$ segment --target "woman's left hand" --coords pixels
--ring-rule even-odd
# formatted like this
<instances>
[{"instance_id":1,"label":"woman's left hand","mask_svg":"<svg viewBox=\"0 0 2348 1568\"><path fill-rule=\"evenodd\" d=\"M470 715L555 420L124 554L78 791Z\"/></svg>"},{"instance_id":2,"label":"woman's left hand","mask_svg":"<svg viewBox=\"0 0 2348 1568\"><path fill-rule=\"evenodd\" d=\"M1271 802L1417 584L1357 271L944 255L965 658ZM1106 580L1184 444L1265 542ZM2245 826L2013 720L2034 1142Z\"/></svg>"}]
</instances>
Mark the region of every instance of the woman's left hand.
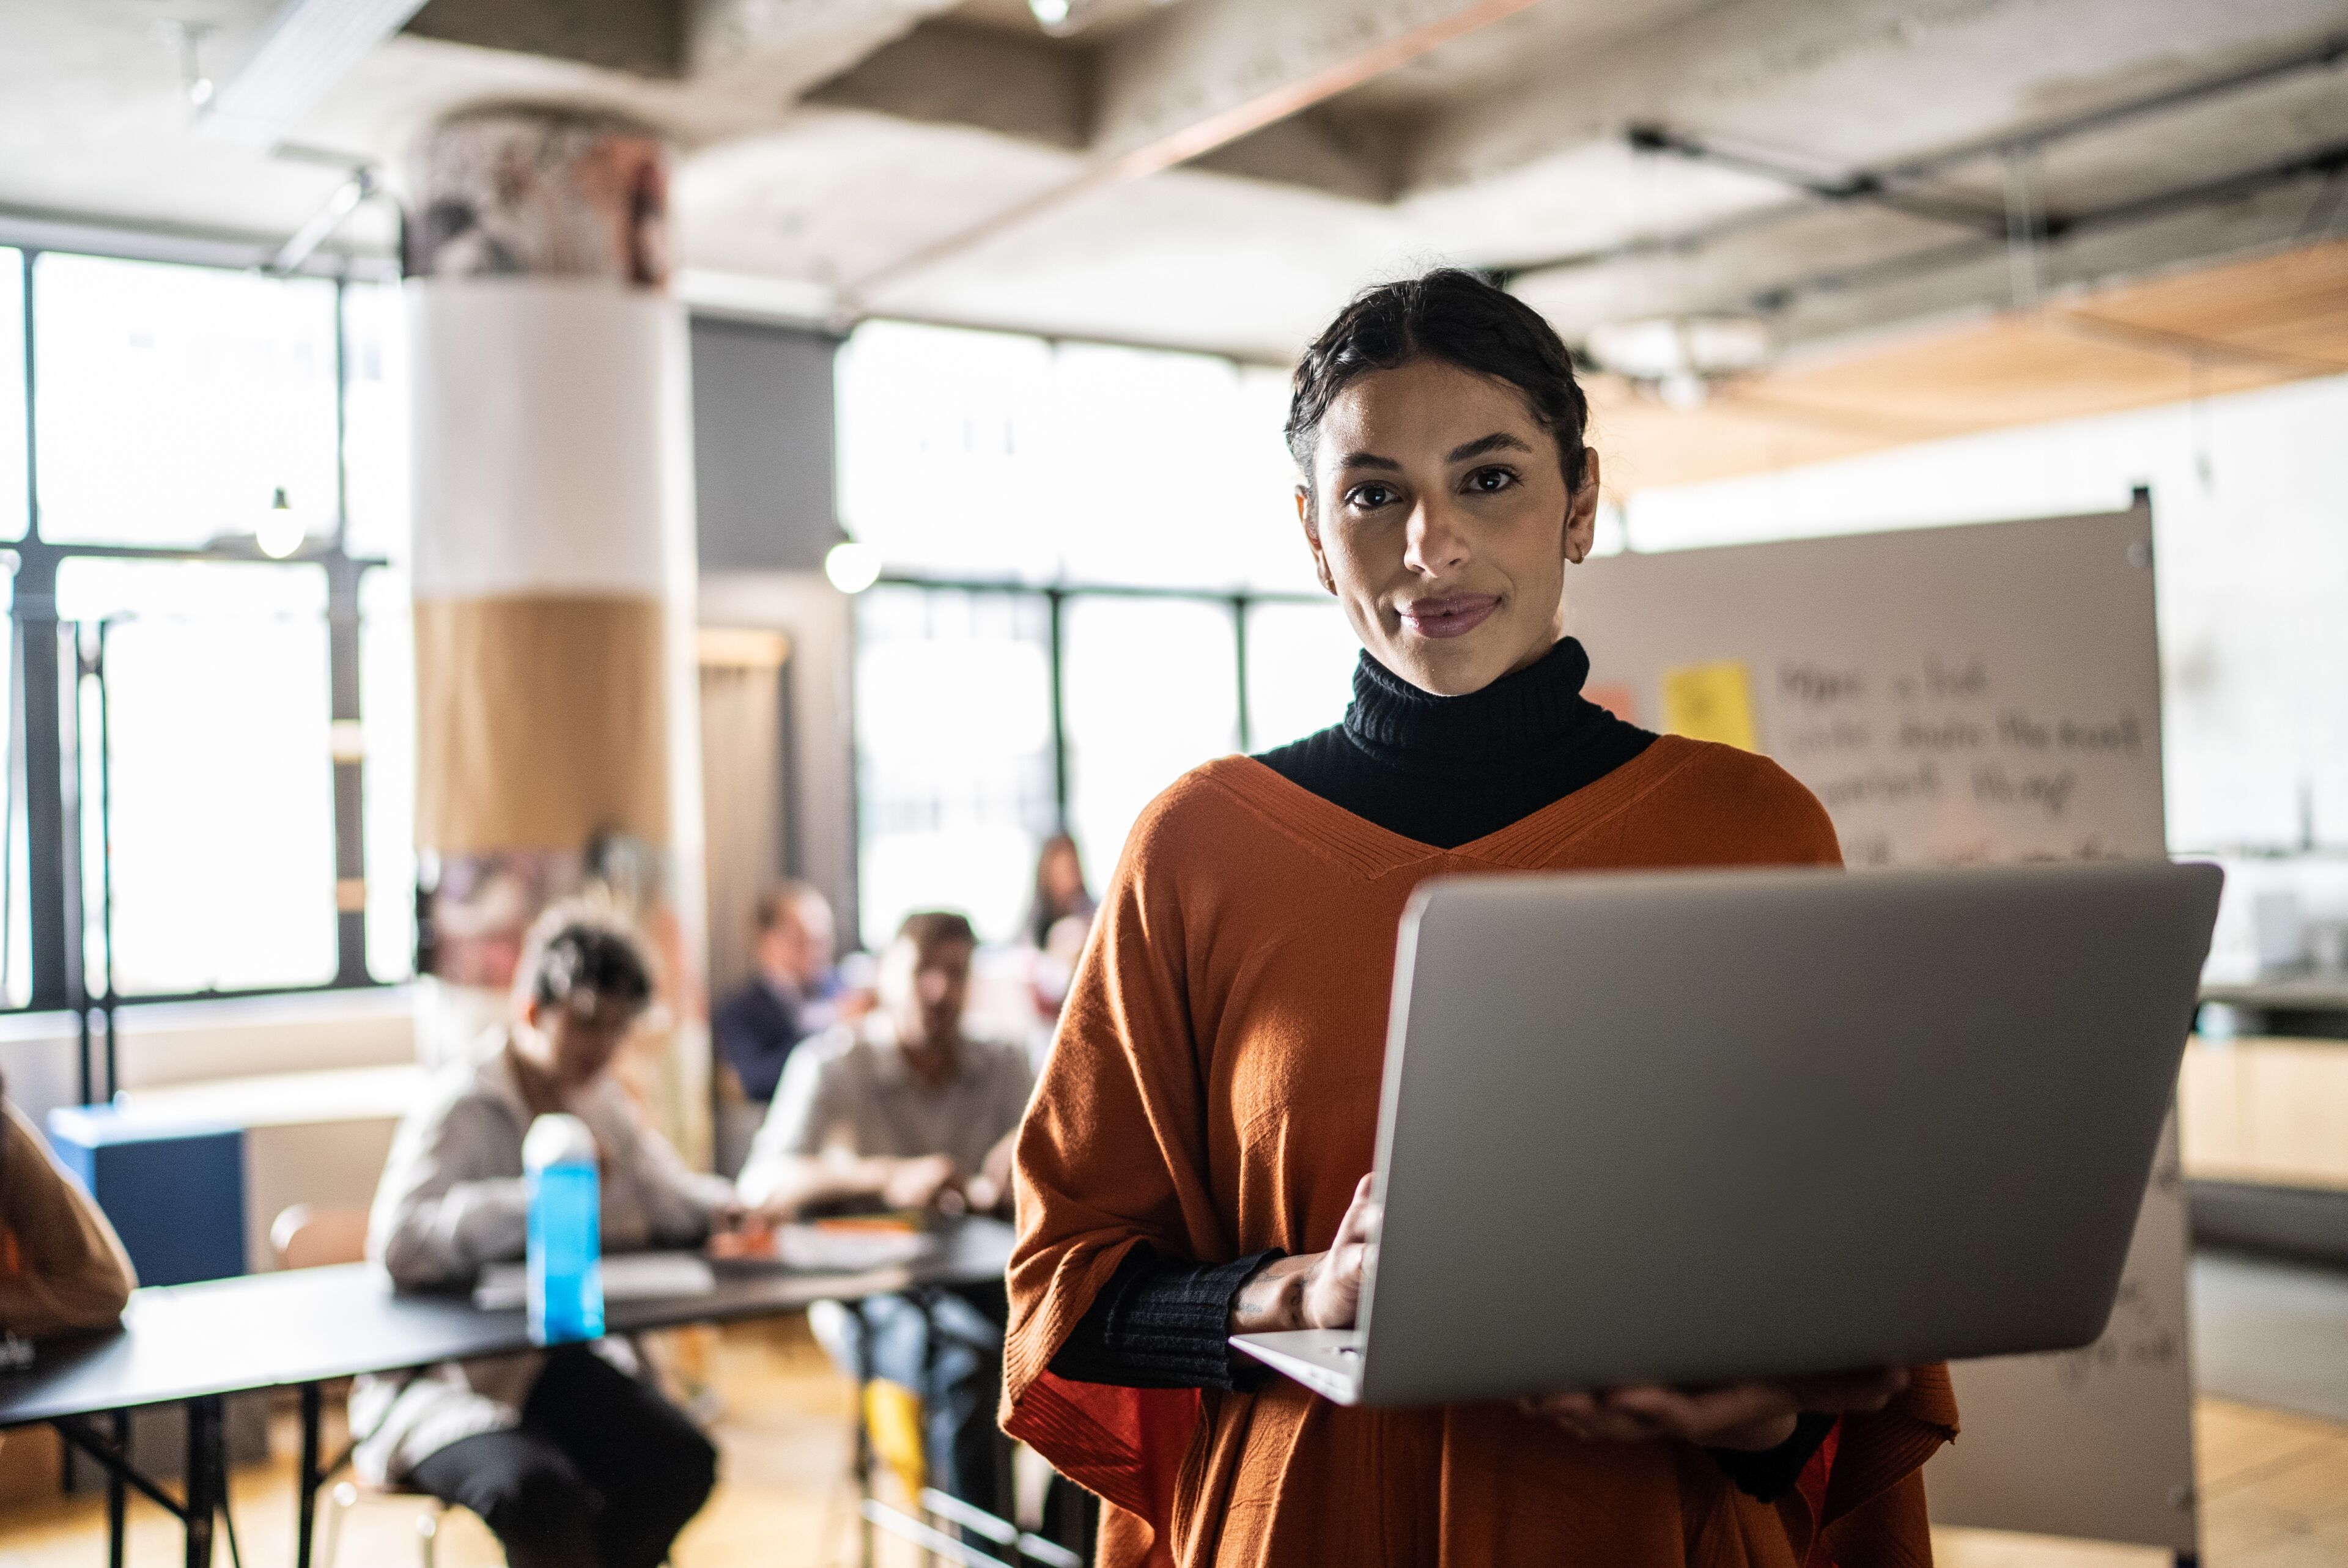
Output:
<instances>
[{"instance_id":1,"label":"woman's left hand","mask_svg":"<svg viewBox=\"0 0 2348 1568\"><path fill-rule=\"evenodd\" d=\"M1776 1447L1790 1439L1800 1413L1867 1413L1880 1409L1907 1387L1909 1377L1904 1367L1779 1380L1735 1382L1693 1389L1643 1386L1539 1396L1519 1401L1527 1413L1550 1420L1584 1440L1637 1441L1672 1437L1706 1447L1758 1451Z\"/></svg>"}]
</instances>

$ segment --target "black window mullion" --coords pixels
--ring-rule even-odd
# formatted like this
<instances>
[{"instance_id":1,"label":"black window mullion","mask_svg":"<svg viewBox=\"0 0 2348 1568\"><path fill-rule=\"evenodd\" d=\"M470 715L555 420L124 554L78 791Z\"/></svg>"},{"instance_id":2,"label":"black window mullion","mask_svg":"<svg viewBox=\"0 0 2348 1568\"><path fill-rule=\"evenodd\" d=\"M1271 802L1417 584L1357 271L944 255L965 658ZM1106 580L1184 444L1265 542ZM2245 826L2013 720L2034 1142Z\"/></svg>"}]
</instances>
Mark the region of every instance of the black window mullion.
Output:
<instances>
[{"instance_id":1,"label":"black window mullion","mask_svg":"<svg viewBox=\"0 0 2348 1568\"><path fill-rule=\"evenodd\" d=\"M1050 669L1050 705L1055 787L1055 807L1059 833L1071 832L1070 806L1071 801L1070 754L1066 719L1065 683L1065 593L1057 589L1046 589L1048 621L1048 654Z\"/></svg>"},{"instance_id":2,"label":"black window mullion","mask_svg":"<svg viewBox=\"0 0 2348 1568\"><path fill-rule=\"evenodd\" d=\"M1252 753L1252 729L1248 677L1250 654L1247 626L1250 600L1246 594L1236 594L1230 600L1233 627L1237 691L1236 723L1239 752L1243 754Z\"/></svg>"},{"instance_id":3,"label":"black window mullion","mask_svg":"<svg viewBox=\"0 0 2348 1568\"><path fill-rule=\"evenodd\" d=\"M328 574L328 641L333 807L335 855L336 986L368 984L364 811L364 751L358 741L361 717L359 588L364 569L347 554L349 515L347 441L350 364L346 281L337 280L335 287L336 507L334 540L323 562Z\"/></svg>"},{"instance_id":4,"label":"black window mullion","mask_svg":"<svg viewBox=\"0 0 2348 1568\"><path fill-rule=\"evenodd\" d=\"M57 553L40 540L36 295L40 252L28 249L21 252L23 327L21 372L25 409L26 537L19 548L15 587L15 616L24 723L28 897L27 923L32 976L28 1006L35 1010L57 1010L73 1005L79 989L71 974L77 956L77 911L71 907L68 825L65 820L62 678L56 604ZM89 1089L89 1065L86 1052L80 1068L86 1099Z\"/></svg>"}]
</instances>

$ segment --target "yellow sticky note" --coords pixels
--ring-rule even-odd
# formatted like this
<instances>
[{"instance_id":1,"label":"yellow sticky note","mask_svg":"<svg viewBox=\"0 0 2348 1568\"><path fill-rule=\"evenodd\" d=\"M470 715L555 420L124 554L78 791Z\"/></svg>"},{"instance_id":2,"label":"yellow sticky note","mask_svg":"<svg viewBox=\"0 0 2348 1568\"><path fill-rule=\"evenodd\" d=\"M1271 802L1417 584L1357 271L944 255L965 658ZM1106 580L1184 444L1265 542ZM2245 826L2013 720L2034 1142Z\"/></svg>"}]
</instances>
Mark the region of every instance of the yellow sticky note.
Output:
<instances>
[{"instance_id":1,"label":"yellow sticky note","mask_svg":"<svg viewBox=\"0 0 2348 1568\"><path fill-rule=\"evenodd\" d=\"M1663 730L1691 738L1723 743L1753 752L1760 751L1753 718L1749 671L1742 661L1725 661L1666 669L1661 680Z\"/></svg>"}]
</instances>

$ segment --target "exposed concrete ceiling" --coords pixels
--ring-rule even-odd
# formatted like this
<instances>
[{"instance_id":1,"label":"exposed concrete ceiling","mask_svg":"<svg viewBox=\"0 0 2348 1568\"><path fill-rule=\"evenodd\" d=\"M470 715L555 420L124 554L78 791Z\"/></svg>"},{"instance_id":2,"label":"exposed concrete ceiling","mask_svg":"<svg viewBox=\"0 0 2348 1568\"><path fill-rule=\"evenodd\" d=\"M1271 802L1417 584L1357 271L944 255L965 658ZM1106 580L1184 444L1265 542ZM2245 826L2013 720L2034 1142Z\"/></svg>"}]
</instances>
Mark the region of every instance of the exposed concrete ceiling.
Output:
<instances>
[{"instance_id":1,"label":"exposed concrete ceiling","mask_svg":"<svg viewBox=\"0 0 2348 1568\"><path fill-rule=\"evenodd\" d=\"M1785 354L2347 231L2348 65L2304 62L2348 37L2348 0L1103 0L1070 36L1050 37L1012 0L429 0L407 33L382 45L294 132L297 143L396 166L418 129L455 108L497 98L597 105L648 119L679 140L676 205L685 289L697 297L835 321L860 310L1285 357L1361 283L1441 260L1501 269L1573 339L1607 322L1707 311L1757 315ZM198 133L171 24L198 24L204 68L224 77L251 47L273 0L0 0L0 208L283 238L318 210L342 172ZM2004 233L2015 192L2046 220L2018 267ZM386 214L371 208L345 233L360 250L388 244ZM1636 125L1703 155L1632 149ZM2188 88L2272 65L2293 67L2196 96ZM2061 134L2011 157L1999 141L2045 129Z\"/></svg>"}]
</instances>

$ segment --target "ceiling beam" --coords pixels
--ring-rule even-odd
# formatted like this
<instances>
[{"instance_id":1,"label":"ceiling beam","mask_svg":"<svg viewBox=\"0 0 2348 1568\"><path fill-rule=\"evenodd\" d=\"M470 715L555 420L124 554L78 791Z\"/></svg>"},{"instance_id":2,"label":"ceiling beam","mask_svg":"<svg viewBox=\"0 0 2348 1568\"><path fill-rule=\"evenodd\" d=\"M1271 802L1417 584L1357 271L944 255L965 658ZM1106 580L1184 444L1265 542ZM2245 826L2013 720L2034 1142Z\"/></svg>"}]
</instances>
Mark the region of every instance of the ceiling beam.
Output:
<instances>
[{"instance_id":1,"label":"ceiling beam","mask_svg":"<svg viewBox=\"0 0 2348 1568\"><path fill-rule=\"evenodd\" d=\"M805 101L824 107L860 109L924 123L963 125L1071 150L1083 150L1091 139L1092 51L996 27L972 25L946 17L920 26L808 94Z\"/></svg>"},{"instance_id":2,"label":"ceiling beam","mask_svg":"<svg viewBox=\"0 0 2348 1568\"><path fill-rule=\"evenodd\" d=\"M969 251L1041 215L1091 195L1191 160L1335 97L1468 33L1529 7L1537 0L1321 0L1314 4L1266 6L1258 0L1188 0L1117 36L1102 48L1097 69L1092 134L1085 160L1072 175L1032 196L916 248L846 282L841 298L850 313L860 313L878 288Z\"/></svg>"},{"instance_id":3,"label":"ceiling beam","mask_svg":"<svg viewBox=\"0 0 2348 1568\"><path fill-rule=\"evenodd\" d=\"M1675 261L1649 253L1622 265L1528 275L1510 285L1574 342L1598 323L1651 316L1722 312L1762 313L1781 353L1864 338L1915 322L1946 321L2015 304L2013 260L2004 243L1970 237L1932 241L1921 228L1890 212L1816 208L1809 218L1777 231L1762 231ZM2224 199L2133 204L2044 241L2032 259L2038 293L2055 302L2078 290L2320 241L2326 231L2309 226L2338 188L2322 166L2343 162L2337 153L2229 183Z\"/></svg>"},{"instance_id":4,"label":"ceiling beam","mask_svg":"<svg viewBox=\"0 0 2348 1568\"><path fill-rule=\"evenodd\" d=\"M2024 0L1746 0L1710 9L1570 61L1529 60L1508 91L1489 91L1437 113L1414 140L1405 184L1413 190L1474 185L1540 160L1622 138L1632 125L1665 123L1683 135L1726 145L1769 146L1797 169L1809 157L1902 183L1942 170L1950 149L1964 159L1995 156L2013 144L2102 128L2107 106L2179 108L2208 93L2238 90L2338 57L2338 11L2310 0L2277 0L2271 27L2245 28L2240 12L2174 0L2069 0L2056 7Z\"/></svg>"},{"instance_id":5,"label":"ceiling beam","mask_svg":"<svg viewBox=\"0 0 2348 1568\"><path fill-rule=\"evenodd\" d=\"M833 78L925 21L953 8L959 0L685 0L684 51L687 74L697 89L742 87L779 107L819 83Z\"/></svg>"},{"instance_id":6,"label":"ceiling beam","mask_svg":"<svg viewBox=\"0 0 2348 1568\"><path fill-rule=\"evenodd\" d=\"M681 0L597 0L593 5L580 5L572 0L427 0L403 29L410 35L476 46L552 57L653 78L674 78L682 73L684 59L684 21Z\"/></svg>"}]
</instances>

